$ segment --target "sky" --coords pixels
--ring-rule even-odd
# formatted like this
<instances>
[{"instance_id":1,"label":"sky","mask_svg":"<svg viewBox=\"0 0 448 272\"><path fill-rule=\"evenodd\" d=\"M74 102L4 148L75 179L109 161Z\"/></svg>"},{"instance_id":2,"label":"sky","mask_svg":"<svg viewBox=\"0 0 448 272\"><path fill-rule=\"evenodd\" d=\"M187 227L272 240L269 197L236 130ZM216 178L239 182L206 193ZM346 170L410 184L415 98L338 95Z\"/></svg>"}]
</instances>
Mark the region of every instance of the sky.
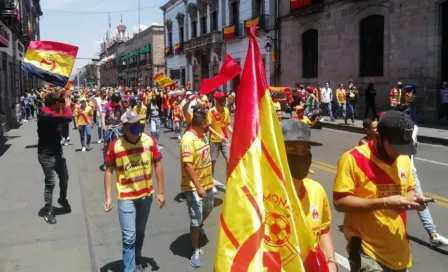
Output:
<instances>
[{"instance_id":1,"label":"sky","mask_svg":"<svg viewBox=\"0 0 448 272\"><path fill-rule=\"evenodd\" d=\"M110 29L111 36L115 36L117 32L116 26L120 24L121 14L123 19L123 24L127 26L127 33L131 34L137 32L139 23L138 18L138 2L140 1L140 27L142 30L153 24L163 24L163 11L159 8L169 0L40 0L43 13L40 23L41 40L55 41L74 45L79 47L78 57L83 58L90 58L98 56L100 49L100 44L106 36L109 26L108 12L110 13L111 31ZM89 60L83 60L77 59L72 74L76 73L78 69L89 63Z\"/></svg>"}]
</instances>

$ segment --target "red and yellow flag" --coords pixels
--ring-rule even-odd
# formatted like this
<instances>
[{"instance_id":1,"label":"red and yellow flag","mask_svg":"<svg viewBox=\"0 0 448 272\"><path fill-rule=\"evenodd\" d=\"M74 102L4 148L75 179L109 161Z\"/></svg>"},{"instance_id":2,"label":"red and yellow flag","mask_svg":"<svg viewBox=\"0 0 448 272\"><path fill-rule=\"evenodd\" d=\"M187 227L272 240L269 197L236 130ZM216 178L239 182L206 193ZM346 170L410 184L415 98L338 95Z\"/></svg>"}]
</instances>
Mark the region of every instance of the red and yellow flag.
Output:
<instances>
[{"instance_id":1,"label":"red and yellow flag","mask_svg":"<svg viewBox=\"0 0 448 272\"><path fill-rule=\"evenodd\" d=\"M237 107L234 125L234 138L239 140L232 142L227 187L220 223L215 261L215 272L233 272L260 271L279 272L284 271L305 272L327 271L319 267L311 233L306 223L304 214L293 185L287 162L282 133L271 98L261 54L255 36L256 27L251 27L249 35L249 47L236 101L242 101L244 107Z\"/></svg>"}]
</instances>

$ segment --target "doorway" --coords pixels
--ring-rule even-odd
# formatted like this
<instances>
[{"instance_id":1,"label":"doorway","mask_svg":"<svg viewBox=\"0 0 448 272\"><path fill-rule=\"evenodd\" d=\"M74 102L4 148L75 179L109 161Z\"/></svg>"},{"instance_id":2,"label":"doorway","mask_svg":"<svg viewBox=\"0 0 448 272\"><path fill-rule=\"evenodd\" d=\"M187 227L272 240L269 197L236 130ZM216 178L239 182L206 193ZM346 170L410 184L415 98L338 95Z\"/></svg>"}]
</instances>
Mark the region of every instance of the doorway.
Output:
<instances>
[{"instance_id":1,"label":"doorway","mask_svg":"<svg viewBox=\"0 0 448 272\"><path fill-rule=\"evenodd\" d=\"M440 20L441 28L441 37L442 41L441 48L441 81L448 81L448 2L446 2L440 5L441 15L441 22ZM441 115L442 114L440 104L441 106L441 100L440 95L437 95L436 102L437 107L439 115Z\"/></svg>"}]
</instances>

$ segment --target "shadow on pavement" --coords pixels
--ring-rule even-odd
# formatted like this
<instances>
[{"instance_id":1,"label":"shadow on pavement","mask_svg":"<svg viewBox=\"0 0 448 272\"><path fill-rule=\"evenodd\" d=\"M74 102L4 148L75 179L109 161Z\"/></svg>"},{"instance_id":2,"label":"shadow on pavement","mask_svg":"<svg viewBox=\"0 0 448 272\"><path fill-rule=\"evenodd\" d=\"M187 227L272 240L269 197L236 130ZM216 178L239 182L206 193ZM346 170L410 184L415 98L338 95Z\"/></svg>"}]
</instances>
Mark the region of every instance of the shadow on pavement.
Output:
<instances>
[{"instance_id":1,"label":"shadow on pavement","mask_svg":"<svg viewBox=\"0 0 448 272\"><path fill-rule=\"evenodd\" d=\"M191 245L190 235L189 233L185 233L177 238L175 241L174 240L170 246L170 248L171 252L175 255L186 258L186 259L190 259L193 249Z\"/></svg>"},{"instance_id":2,"label":"shadow on pavement","mask_svg":"<svg viewBox=\"0 0 448 272\"><path fill-rule=\"evenodd\" d=\"M184 202L185 198L185 195L181 192L182 193L178 193L174 198L174 199L177 203L181 203Z\"/></svg>"},{"instance_id":3,"label":"shadow on pavement","mask_svg":"<svg viewBox=\"0 0 448 272\"><path fill-rule=\"evenodd\" d=\"M68 214L71 212L66 212L63 208L59 207L54 207L53 205L54 214L55 216ZM45 212L45 208L43 207L39 210L38 215L39 217L43 217Z\"/></svg>"},{"instance_id":4,"label":"shadow on pavement","mask_svg":"<svg viewBox=\"0 0 448 272\"><path fill-rule=\"evenodd\" d=\"M11 144L2 144L4 145L0 145L0 157L4 155L6 152L11 146Z\"/></svg>"},{"instance_id":5,"label":"shadow on pavement","mask_svg":"<svg viewBox=\"0 0 448 272\"><path fill-rule=\"evenodd\" d=\"M218 207L218 206L222 205L223 201L222 199L215 197L214 200L214 207Z\"/></svg>"},{"instance_id":6,"label":"shadow on pavement","mask_svg":"<svg viewBox=\"0 0 448 272\"><path fill-rule=\"evenodd\" d=\"M100 272L122 272L124 269L122 260L118 260L107 264L100 268ZM141 260L143 268L145 268L145 271L158 271L160 268L157 264L153 258L142 257L142 260Z\"/></svg>"},{"instance_id":7,"label":"shadow on pavement","mask_svg":"<svg viewBox=\"0 0 448 272\"><path fill-rule=\"evenodd\" d=\"M36 145L29 145L25 146L25 149L30 149L37 148L38 147L37 143Z\"/></svg>"},{"instance_id":8,"label":"shadow on pavement","mask_svg":"<svg viewBox=\"0 0 448 272\"><path fill-rule=\"evenodd\" d=\"M22 136L3 136L5 137L0 137L0 157L4 155L11 146L11 144L7 144L7 141L11 139L15 139L20 137Z\"/></svg>"},{"instance_id":9,"label":"shadow on pavement","mask_svg":"<svg viewBox=\"0 0 448 272\"><path fill-rule=\"evenodd\" d=\"M424 246L437 252L444 255L448 255L448 251L443 249L444 248L433 246L429 243L418 238L410 235L408 235L408 239L422 246Z\"/></svg>"}]
</instances>

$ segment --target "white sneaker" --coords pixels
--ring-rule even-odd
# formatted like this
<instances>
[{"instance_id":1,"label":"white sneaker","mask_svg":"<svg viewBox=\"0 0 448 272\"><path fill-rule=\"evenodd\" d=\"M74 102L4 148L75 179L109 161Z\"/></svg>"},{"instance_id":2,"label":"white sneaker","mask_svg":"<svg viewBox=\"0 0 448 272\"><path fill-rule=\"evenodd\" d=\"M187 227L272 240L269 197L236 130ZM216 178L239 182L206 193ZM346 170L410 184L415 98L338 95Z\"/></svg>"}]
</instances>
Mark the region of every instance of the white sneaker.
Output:
<instances>
[{"instance_id":1,"label":"white sneaker","mask_svg":"<svg viewBox=\"0 0 448 272\"><path fill-rule=\"evenodd\" d=\"M96 142L99 144L100 144L104 141L101 139Z\"/></svg>"},{"instance_id":2,"label":"white sneaker","mask_svg":"<svg viewBox=\"0 0 448 272\"><path fill-rule=\"evenodd\" d=\"M86 151L86 147L82 147L82 150L80 151L85 152Z\"/></svg>"},{"instance_id":3,"label":"white sneaker","mask_svg":"<svg viewBox=\"0 0 448 272\"><path fill-rule=\"evenodd\" d=\"M158 144L158 149L161 150L163 150L163 147L159 145Z\"/></svg>"},{"instance_id":4,"label":"white sneaker","mask_svg":"<svg viewBox=\"0 0 448 272\"><path fill-rule=\"evenodd\" d=\"M436 233L436 237L430 239L430 243L435 246L447 246L448 244L448 239Z\"/></svg>"},{"instance_id":5,"label":"white sneaker","mask_svg":"<svg viewBox=\"0 0 448 272\"><path fill-rule=\"evenodd\" d=\"M216 194L219 192L217 190L214 186L213 188L213 193Z\"/></svg>"},{"instance_id":6,"label":"white sneaker","mask_svg":"<svg viewBox=\"0 0 448 272\"><path fill-rule=\"evenodd\" d=\"M177 135L178 140L181 140L181 136L179 135Z\"/></svg>"}]
</instances>

